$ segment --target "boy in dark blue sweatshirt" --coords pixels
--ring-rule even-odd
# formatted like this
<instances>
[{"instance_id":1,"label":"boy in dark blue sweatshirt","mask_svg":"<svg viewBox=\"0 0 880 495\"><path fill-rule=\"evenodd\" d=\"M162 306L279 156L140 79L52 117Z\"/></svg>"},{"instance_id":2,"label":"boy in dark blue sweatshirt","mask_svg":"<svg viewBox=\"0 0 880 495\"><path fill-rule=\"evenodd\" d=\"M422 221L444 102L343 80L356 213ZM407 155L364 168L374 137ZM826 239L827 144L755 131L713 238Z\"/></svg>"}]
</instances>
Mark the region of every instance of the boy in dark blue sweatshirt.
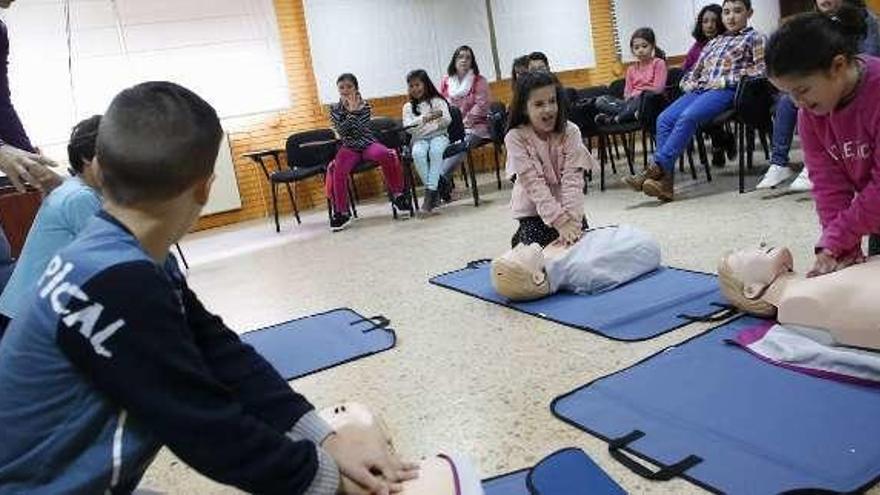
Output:
<instances>
[{"instance_id":1,"label":"boy in dark blue sweatshirt","mask_svg":"<svg viewBox=\"0 0 880 495\"><path fill-rule=\"evenodd\" d=\"M134 489L162 444L204 475L250 492L295 494L386 493L399 489L398 482L413 475L412 466L401 463L385 449L347 432L333 432L305 398L295 393L268 363L202 306L168 255L169 247L188 231L207 201L222 132L215 110L195 94L173 83L153 82L126 89L115 98L100 124L96 156L103 182L105 206L73 243L53 257L0 346L0 493L129 493Z\"/></svg>"}]
</instances>

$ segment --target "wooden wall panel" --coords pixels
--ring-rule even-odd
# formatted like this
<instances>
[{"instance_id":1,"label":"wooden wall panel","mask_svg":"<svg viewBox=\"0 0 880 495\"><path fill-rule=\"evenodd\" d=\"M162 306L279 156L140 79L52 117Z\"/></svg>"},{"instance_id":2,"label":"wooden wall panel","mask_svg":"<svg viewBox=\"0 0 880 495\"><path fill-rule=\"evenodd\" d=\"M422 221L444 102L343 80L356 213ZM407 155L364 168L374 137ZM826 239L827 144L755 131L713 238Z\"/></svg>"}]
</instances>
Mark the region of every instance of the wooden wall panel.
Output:
<instances>
[{"instance_id":1,"label":"wooden wall panel","mask_svg":"<svg viewBox=\"0 0 880 495\"><path fill-rule=\"evenodd\" d=\"M201 218L196 229L206 229L261 217L271 214L271 192L263 174L256 165L240 156L244 153L264 148L282 147L288 135L294 132L329 126L326 110L320 105L313 73L302 0L274 0L293 107L259 121L230 129L230 141L242 202L242 209ZM590 6L597 65L596 69L572 71L559 74L562 83L567 86L580 87L606 83L623 75L623 69L618 60L614 47L610 0L590 0ZM299 209L324 208L326 204L321 181L316 179L301 183L295 190ZM374 114L399 118L405 96L372 100ZM358 180L358 189L362 196L379 194L383 189L380 172L376 171ZM491 91L495 100L509 102L511 98L510 81L492 82ZM484 169L492 165L491 150L476 154L477 169ZM285 214L291 210L286 194L280 194L280 210ZM405 90L404 74L401 74L401 91Z\"/></svg>"}]
</instances>

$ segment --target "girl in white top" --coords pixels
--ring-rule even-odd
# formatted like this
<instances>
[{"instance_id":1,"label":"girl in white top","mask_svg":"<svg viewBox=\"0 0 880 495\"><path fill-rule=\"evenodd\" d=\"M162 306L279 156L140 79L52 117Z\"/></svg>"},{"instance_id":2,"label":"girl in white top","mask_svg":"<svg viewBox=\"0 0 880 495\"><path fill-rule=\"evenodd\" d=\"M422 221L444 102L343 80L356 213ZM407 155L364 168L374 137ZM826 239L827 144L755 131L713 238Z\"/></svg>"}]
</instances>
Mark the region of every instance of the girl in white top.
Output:
<instances>
[{"instance_id":1,"label":"girl in white top","mask_svg":"<svg viewBox=\"0 0 880 495\"><path fill-rule=\"evenodd\" d=\"M449 144L447 129L451 122L448 103L440 94L425 71L420 69L410 72L407 76L408 91L410 99L403 107L403 124L412 136L411 148L413 160L425 186L425 195L421 210L422 214L431 214L435 207L439 205L438 188L441 176L444 152Z\"/></svg>"}]
</instances>

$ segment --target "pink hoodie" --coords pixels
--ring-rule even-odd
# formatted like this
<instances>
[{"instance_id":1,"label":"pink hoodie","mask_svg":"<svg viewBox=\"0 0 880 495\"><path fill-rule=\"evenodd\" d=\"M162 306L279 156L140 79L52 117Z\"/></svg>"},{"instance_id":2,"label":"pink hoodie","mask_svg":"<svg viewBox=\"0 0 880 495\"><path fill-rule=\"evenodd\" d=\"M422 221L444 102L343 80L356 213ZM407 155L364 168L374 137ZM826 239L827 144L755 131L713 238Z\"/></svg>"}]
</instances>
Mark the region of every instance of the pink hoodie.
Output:
<instances>
[{"instance_id":1,"label":"pink hoodie","mask_svg":"<svg viewBox=\"0 0 880 495\"><path fill-rule=\"evenodd\" d=\"M579 221L584 215L584 170L591 169L595 162L583 144L580 131L575 124L568 122L564 133L553 134L548 141L542 141L528 125L510 130L505 139L507 154L507 170L509 174L517 174L510 203L514 218L540 216L545 224L556 227L565 213Z\"/></svg>"},{"instance_id":2,"label":"pink hoodie","mask_svg":"<svg viewBox=\"0 0 880 495\"><path fill-rule=\"evenodd\" d=\"M877 57L862 56L867 68L865 78L852 101L828 115L820 116L803 109L799 113L799 131L810 178L813 182L813 195L823 232L817 247L827 249L838 258L861 250L862 237L880 232L880 132L880 61Z\"/></svg>"}]
</instances>

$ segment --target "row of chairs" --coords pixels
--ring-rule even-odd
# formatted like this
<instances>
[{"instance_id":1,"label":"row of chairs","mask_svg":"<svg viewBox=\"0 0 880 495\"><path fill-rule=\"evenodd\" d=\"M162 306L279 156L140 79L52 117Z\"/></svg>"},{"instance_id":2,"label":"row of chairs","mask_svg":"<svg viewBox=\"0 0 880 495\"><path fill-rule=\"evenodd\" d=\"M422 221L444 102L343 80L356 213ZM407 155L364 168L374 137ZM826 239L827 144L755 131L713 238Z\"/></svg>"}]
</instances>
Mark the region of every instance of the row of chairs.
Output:
<instances>
[{"instance_id":1,"label":"row of chairs","mask_svg":"<svg viewBox=\"0 0 880 495\"><path fill-rule=\"evenodd\" d=\"M281 165L280 150L267 153L276 161L274 169L265 161L265 154L248 154L260 168L270 187L276 232L280 232L278 201L279 188L283 186L287 191L297 223L302 224L293 186L299 182L318 177L326 184L327 171L340 146L335 134L331 129L316 129L292 134L287 139L285 149L286 159L285 166ZM500 159L507 119L507 109L503 103L495 102L490 107L489 117L491 137L467 143L462 113L454 106L450 107L452 122L448 130L451 144L446 150L445 158L460 153L465 154L461 171L465 186L470 188L475 206L479 206L479 193L473 156L475 150L489 145L493 146L495 172L498 190L502 188ZM419 207L415 175L410 148L410 136L405 131L400 120L377 116L371 120L374 133L383 145L397 152L404 169L406 189L411 193L410 215ZM347 192L352 214L357 217L357 204L359 197L355 180L349 180ZM377 168L378 164L365 160L351 171L351 178ZM332 206L329 197L327 203L328 214L332 219ZM392 202L392 214L396 219L399 213Z\"/></svg>"}]
</instances>

